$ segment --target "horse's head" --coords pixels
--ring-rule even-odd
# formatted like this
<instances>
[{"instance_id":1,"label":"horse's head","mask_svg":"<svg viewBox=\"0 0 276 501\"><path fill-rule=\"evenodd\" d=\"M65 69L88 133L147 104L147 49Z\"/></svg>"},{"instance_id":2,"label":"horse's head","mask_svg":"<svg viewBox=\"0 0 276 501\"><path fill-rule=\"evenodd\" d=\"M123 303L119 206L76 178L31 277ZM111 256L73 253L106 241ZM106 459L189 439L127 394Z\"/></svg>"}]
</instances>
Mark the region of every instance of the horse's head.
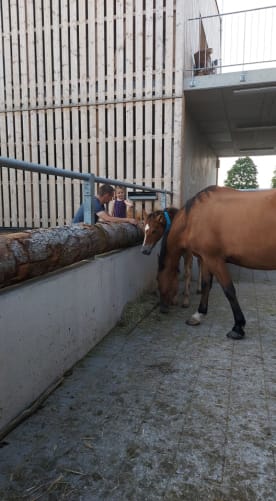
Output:
<instances>
[{"instance_id":1,"label":"horse's head","mask_svg":"<svg viewBox=\"0 0 276 501\"><path fill-rule=\"evenodd\" d=\"M145 233L144 239L141 250L143 254L149 255L156 244L160 239L164 233L166 226L166 219L163 211L159 210L147 215L145 222L144 235Z\"/></svg>"}]
</instances>

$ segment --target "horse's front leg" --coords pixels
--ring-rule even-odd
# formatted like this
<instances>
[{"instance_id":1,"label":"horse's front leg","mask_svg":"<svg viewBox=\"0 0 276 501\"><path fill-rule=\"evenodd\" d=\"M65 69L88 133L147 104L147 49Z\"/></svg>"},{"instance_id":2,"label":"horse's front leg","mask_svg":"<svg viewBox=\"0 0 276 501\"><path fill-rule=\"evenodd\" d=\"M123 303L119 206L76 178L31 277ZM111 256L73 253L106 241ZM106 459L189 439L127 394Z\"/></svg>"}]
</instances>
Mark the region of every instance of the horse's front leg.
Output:
<instances>
[{"instance_id":1,"label":"horse's front leg","mask_svg":"<svg viewBox=\"0 0 276 501\"><path fill-rule=\"evenodd\" d=\"M213 278L213 274L209 270L207 266L201 260L201 274L202 278L201 283L201 298L198 310L185 322L189 325L193 326L200 325L202 320L207 313L208 309L208 305L209 295L212 285Z\"/></svg>"},{"instance_id":2,"label":"horse's front leg","mask_svg":"<svg viewBox=\"0 0 276 501\"><path fill-rule=\"evenodd\" d=\"M193 258L192 254L188 250L184 255L184 295L183 300L182 307L185 308L189 307L190 301L190 289L192 273L192 266Z\"/></svg>"},{"instance_id":3,"label":"horse's front leg","mask_svg":"<svg viewBox=\"0 0 276 501\"><path fill-rule=\"evenodd\" d=\"M201 260L198 256L197 260L198 272L197 287L197 291L196 289L197 294L201 294L201 285L202 281L201 264Z\"/></svg>"},{"instance_id":4,"label":"horse's front leg","mask_svg":"<svg viewBox=\"0 0 276 501\"><path fill-rule=\"evenodd\" d=\"M215 275L223 290L225 295L229 302L231 307L234 318L234 325L231 331L227 332L227 337L237 340L238 339L242 339L245 335L243 327L246 325L246 321L237 299L236 292L231 276L227 267L226 263L223 261L217 265Z\"/></svg>"},{"instance_id":5,"label":"horse's front leg","mask_svg":"<svg viewBox=\"0 0 276 501\"><path fill-rule=\"evenodd\" d=\"M177 300L178 286L178 268L173 267L173 268L168 267L160 271L159 270L157 278L160 297L160 313L167 313L169 310L169 305L176 304Z\"/></svg>"}]
</instances>

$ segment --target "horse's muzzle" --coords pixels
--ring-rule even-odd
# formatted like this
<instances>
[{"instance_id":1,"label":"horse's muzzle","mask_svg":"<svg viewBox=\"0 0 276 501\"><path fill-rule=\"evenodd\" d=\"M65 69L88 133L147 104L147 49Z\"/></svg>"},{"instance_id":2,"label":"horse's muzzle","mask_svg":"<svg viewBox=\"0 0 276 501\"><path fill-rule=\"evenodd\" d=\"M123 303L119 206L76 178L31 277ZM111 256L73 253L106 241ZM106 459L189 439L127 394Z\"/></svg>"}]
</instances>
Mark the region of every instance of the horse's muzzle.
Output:
<instances>
[{"instance_id":1,"label":"horse's muzzle","mask_svg":"<svg viewBox=\"0 0 276 501\"><path fill-rule=\"evenodd\" d=\"M146 255L150 255L151 253L152 247L146 246L142 246L141 252Z\"/></svg>"}]
</instances>

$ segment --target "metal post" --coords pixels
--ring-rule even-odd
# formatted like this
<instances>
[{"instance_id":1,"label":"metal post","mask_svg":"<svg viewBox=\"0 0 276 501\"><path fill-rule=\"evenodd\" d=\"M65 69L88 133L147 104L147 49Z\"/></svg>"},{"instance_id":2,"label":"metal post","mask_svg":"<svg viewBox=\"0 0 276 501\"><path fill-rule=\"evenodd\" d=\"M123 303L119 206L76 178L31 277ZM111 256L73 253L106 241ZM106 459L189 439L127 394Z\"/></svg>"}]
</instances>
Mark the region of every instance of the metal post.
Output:
<instances>
[{"instance_id":1,"label":"metal post","mask_svg":"<svg viewBox=\"0 0 276 501\"><path fill-rule=\"evenodd\" d=\"M162 192L161 195L161 205L162 209L165 209L166 207L166 192Z\"/></svg>"},{"instance_id":2,"label":"metal post","mask_svg":"<svg viewBox=\"0 0 276 501\"><path fill-rule=\"evenodd\" d=\"M244 82L246 81L246 77L244 69L245 55L245 48L246 30L246 12L244 12L244 22L243 39L243 58L242 67L242 71L240 75L240 82Z\"/></svg>"},{"instance_id":3,"label":"metal post","mask_svg":"<svg viewBox=\"0 0 276 501\"><path fill-rule=\"evenodd\" d=\"M83 187L83 194L84 216L84 223L89 224L94 224L95 222L94 204L93 201L95 194L95 175L91 173L89 181L85 181Z\"/></svg>"},{"instance_id":4,"label":"metal post","mask_svg":"<svg viewBox=\"0 0 276 501\"><path fill-rule=\"evenodd\" d=\"M191 88L197 86L195 85L194 70L194 64L192 70L192 75L190 83L190 85L189 85Z\"/></svg>"}]
</instances>

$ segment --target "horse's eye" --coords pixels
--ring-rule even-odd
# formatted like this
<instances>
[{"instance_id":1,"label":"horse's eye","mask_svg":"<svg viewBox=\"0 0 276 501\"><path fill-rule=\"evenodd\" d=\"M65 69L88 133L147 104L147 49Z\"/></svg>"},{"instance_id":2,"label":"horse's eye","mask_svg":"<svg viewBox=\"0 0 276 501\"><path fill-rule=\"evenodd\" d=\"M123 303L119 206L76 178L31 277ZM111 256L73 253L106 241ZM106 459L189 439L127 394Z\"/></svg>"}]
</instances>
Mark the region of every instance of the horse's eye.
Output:
<instances>
[{"instance_id":1,"label":"horse's eye","mask_svg":"<svg viewBox=\"0 0 276 501\"><path fill-rule=\"evenodd\" d=\"M156 230L152 230L152 234L155 234L156 232Z\"/></svg>"}]
</instances>

